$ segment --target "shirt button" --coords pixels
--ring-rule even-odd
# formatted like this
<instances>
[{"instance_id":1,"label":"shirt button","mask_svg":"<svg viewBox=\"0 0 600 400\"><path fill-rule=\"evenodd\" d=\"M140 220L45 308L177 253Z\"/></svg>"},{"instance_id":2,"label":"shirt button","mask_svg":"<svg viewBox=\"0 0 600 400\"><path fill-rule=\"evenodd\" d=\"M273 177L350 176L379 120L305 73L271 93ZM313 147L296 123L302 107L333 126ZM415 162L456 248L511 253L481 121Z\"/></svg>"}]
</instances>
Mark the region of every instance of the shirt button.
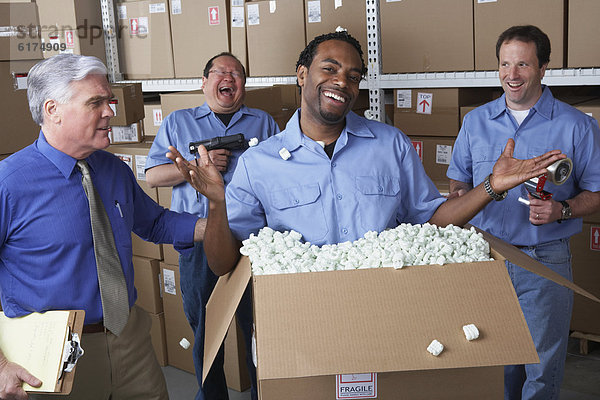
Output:
<instances>
[{"instance_id":1,"label":"shirt button","mask_svg":"<svg viewBox=\"0 0 600 400\"><path fill-rule=\"evenodd\" d=\"M298 204L299 202L298 198L297 200L296 198L294 201L294 204Z\"/></svg>"},{"instance_id":2,"label":"shirt button","mask_svg":"<svg viewBox=\"0 0 600 400\"><path fill-rule=\"evenodd\" d=\"M347 234L348 232L349 231L345 228L343 228L342 231L343 234Z\"/></svg>"},{"instance_id":3,"label":"shirt button","mask_svg":"<svg viewBox=\"0 0 600 400\"><path fill-rule=\"evenodd\" d=\"M338 194L337 197L338 200L340 200L344 197L340 194Z\"/></svg>"},{"instance_id":4,"label":"shirt button","mask_svg":"<svg viewBox=\"0 0 600 400\"><path fill-rule=\"evenodd\" d=\"M335 162L331 164L333 166L331 167L336 167L337 165Z\"/></svg>"},{"instance_id":5,"label":"shirt button","mask_svg":"<svg viewBox=\"0 0 600 400\"><path fill-rule=\"evenodd\" d=\"M379 192L383 192L383 187L382 186L378 186L378 190Z\"/></svg>"}]
</instances>

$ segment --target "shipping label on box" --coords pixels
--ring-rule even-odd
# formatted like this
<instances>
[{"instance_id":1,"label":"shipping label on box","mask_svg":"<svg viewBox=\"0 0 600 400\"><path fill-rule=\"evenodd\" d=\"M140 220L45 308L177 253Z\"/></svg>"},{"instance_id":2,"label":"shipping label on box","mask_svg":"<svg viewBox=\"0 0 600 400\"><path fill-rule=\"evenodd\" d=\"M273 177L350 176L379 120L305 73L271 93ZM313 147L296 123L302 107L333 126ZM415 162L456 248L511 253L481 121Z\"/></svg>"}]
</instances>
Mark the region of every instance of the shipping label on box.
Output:
<instances>
[{"instance_id":1,"label":"shipping label on box","mask_svg":"<svg viewBox=\"0 0 600 400\"><path fill-rule=\"evenodd\" d=\"M449 165L451 160L452 150L452 146L448 145L443 145L437 144L436 147L436 163L439 164Z\"/></svg>"},{"instance_id":2,"label":"shipping label on box","mask_svg":"<svg viewBox=\"0 0 600 400\"><path fill-rule=\"evenodd\" d=\"M366 374L348 374L336 375L336 400L351 399L377 399L377 373L372 373Z\"/></svg>"},{"instance_id":3,"label":"shipping label on box","mask_svg":"<svg viewBox=\"0 0 600 400\"><path fill-rule=\"evenodd\" d=\"M137 122L127 126L111 126L109 135L111 144L124 143L137 143L142 140L141 127L141 123Z\"/></svg>"}]
</instances>

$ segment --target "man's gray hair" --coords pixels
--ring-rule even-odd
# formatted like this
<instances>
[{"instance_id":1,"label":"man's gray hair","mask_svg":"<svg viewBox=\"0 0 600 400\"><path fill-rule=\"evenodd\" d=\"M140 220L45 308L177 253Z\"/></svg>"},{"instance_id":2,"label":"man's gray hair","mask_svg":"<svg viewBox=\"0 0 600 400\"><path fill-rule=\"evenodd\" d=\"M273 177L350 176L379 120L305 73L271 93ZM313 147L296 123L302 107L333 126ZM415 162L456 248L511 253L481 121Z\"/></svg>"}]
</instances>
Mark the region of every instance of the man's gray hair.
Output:
<instances>
[{"instance_id":1,"label":"man's gray hair","mask_svg":"<svg viewBox=\"0 0 600 400\"><path fill-rule=\"evenodd\" d=\"M70 85L73 81L78 81L83 79L90 74L94 74L107 75L107 68L98 58L91 56L85 56L69 54L60 54L39 62L30 69L27 79L27 93L29 106L33 119L37 124L42 125L44 116L43 106L46 100L51 99L63 104L69 102L73 94Z\"/></svg>"}]
</instances>

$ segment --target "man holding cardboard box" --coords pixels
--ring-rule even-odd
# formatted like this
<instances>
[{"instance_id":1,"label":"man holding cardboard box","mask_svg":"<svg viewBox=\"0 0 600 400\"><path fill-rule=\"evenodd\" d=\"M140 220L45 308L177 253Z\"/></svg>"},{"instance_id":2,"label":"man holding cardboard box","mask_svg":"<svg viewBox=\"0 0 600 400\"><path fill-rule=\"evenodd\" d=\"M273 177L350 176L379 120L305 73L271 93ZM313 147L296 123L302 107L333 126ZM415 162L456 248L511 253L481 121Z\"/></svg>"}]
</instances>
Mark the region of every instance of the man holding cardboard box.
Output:
<instances>
[{"instance_id":1,"label":"man holding cardboard box","mask_svg":"<svg viewBox=\"0 0 600 400\"><path fill-rule=\"evenodd\" d=\"M136 305L131 244L132 232L147 240L159 243L172 243L181 251L192 248L193 240L202 240L204 221L193 215L176 213L162 208L146 195L139 186L130 168L118 158L103 150L109 146L109 120L114 114L109 104L113 95L106 77L107 69L96 57L62 54L42 61L31 69L28 76L28 100L33 119L41 126L39 137L34 143L4 160L0 165L0 290L4 312L9 318L50 310L86 310L81 343L85 353L77 363L71 396L40 396L46 398L92 399L168 399L165 380L154 353L150 338L150 317ZM5 359L0 350L0 398L5 399L27 399L22 387L24 382L37 387L41 383L20 366Z\"/></svg>"},{"instance_id":2,"label":"man holding cardboard box","mask_svg":"<svg viewBox=\"0 0 600 400\"><path fill-rule=\"evenodd\" d=\"M189 143L243 133L245 141L255 138L260 142L279 132L278 127L271 116L262 110L249 108L244 105L245 95L245 69L231 53L221 53L208 60L203 73L203 90L207 101L200 107L174 111L164 119L148 155L146 166L147 183L152 186L173 186L171 209L175 211L186 211L205 219L208 212L208 199L198 194L165 155L169 146L188 149ZM179 262L184 310L195 335L193 355L197 379L200 387L196 399L227 399L227 389L223 367L223 352L222 348L205 381L202 386L202 368L204 336L204 310L217 279L207 263L202 243L197 243L193 253L180 256ZM217 149L208 153L225 184L229 182L243 149ZM245 336L247 350L251 347L252 310L248 294L242 301L238 313L238 318ZM255 370L249 351L247 351L247 362L252 384L252 397L256 399ZM194 154L188 154L186 158L193 159Z\"/></svg>"},{"instance_id":3,"label":"man holding cardboard box","mask_svg":"<svg viewBox=\"0 0 600 400\"><path fill-rule=\"evenodd\" d=\"M597 161L600 154L600 132L597 121L553 97L549 88L541 84L550 56L550 42L546 34L534 26L515 26L502 33L497 41L496 52L499 64L499 75L504 92L502 97L478 108L466 115L455 145L447 175L450 179L450 191L461 194L469 191L491 172L492 164L500 154L502 145L509 137L516 141L515 155L523 157L538 154L550 148L560 148L573 162L573 174L561 185L547 184L554 197L544 200L533 196L523 187L510 190L504 201L491 203L473 219L473 224L520 248L527 254L572 281L569 238L582 230L582 217L600 209L600 165ZM540 358L540 364L509 366L505 368L505 399L558 399L564 370L573 298L573 292L507 261L507 267L517 294ZM530 203L525 206L518 202Z\"/></svg>"},{"instance_id":4,"label":"man holding cardboard box","mask_svg":"<svg viewBox=\"0 0 600 400\"><path fill-rule=\"evenodd\" d=\"M495 196L544 171L546 166L563 157L559 151L550 151L541 156L526 160L511 158L515 143L510 139L489 180L461 198L448 200L441 196L424 171L421 163L408 138L394 127L360 117L350 111L359 93L359 84L366 70L359 43L345 31L316 37L302 52L297 64L297 79L301 92L301 106L281 133L243 154L225 195L224 185L216 167L212 164L205 150L201 149L202 164L198 167L188 162L172 147L169 156L193 185L210 199L205 246L210 266L219 276L232 270L239 258L240 241L266 226L280 231L293 229L301 233L305 240L317 245L356 240L369 230L381 231L404 222L418 224L429 222L441 226L466 223Z\"/></svg>"}]
</instances>

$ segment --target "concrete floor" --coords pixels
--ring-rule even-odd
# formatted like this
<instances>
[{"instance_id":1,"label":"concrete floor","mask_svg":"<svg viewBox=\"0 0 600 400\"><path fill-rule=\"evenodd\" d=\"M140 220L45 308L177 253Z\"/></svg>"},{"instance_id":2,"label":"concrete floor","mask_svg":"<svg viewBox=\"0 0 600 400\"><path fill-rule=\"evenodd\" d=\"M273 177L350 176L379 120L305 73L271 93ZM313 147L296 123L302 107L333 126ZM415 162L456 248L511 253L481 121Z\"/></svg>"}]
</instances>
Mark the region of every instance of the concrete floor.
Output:
<instances>
[{"instance_id":1,"label":"concrete floor","mask_svg":"<svg viewBox=\"0 0 600 400\"><path fill-rule=\"evenodd\" d=\"M589 342L589 355L579 355L579 339L570 339L565 371L565 375L561 389L560 400L600 400L600 343L594 342ZM171 400L187 400L194 399L198 386L194 375L172 367L164 367L163 371L165 375ZM242 393L229 389L230 400L251 400L249 391Z\"/></svg>"}]
</instances>

